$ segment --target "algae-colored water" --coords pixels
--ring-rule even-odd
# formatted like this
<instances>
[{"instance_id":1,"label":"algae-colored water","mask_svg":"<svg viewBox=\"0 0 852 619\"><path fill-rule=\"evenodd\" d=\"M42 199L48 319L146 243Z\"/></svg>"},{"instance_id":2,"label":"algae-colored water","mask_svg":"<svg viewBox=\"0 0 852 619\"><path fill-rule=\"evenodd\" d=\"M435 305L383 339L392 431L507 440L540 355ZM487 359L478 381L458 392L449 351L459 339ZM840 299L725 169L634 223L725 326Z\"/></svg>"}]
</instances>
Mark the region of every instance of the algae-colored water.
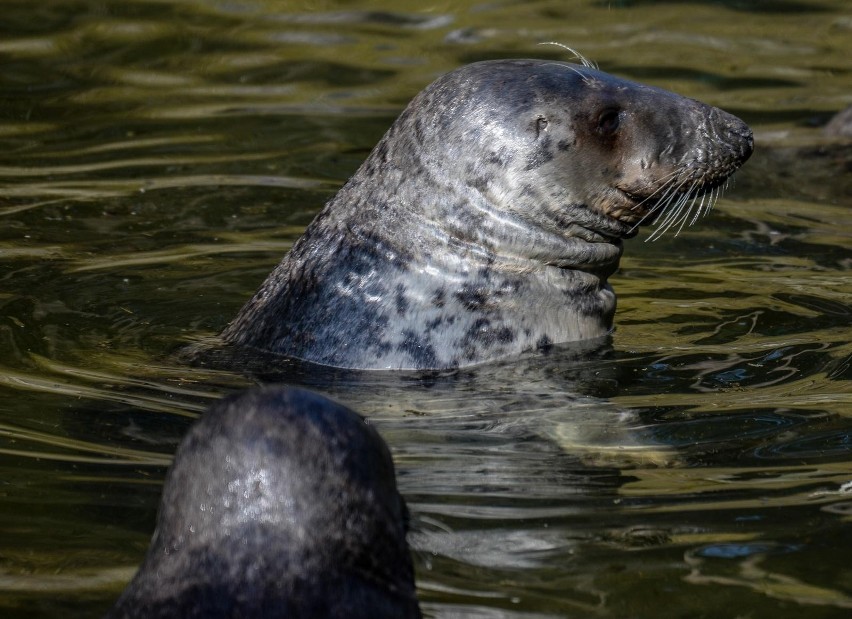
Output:
<instances>
[{"instance_id":1,"label":"algae-colored water","mask_svg":"<svg viewBox=\"0 0 852 619\"><path fill-rule=\"evenodd\" d=\"M612 73L696 97L740 115L756 129L756 153L712 213L692 227L647 244L647 231L627 244L621 270L610 280L620 297L612 348L578 358L566 353L488 366L424 381L315 375L304 380L367 414L393 448L402 492L409 502L419 595L427 617L840 618L852 613L852 369L852 198L849 146L824 137L819 124L852 102L852 13L844 0L676 2L412 2L108 1L4 2L0 31L0 615L4 617L92 617L103 613L139 564L151 534L165 468L181 435L209 401L251 382L240 374L190 367L169 356L179 346L217 332L231 318L326 200L353 172L407 101L437 75L467 62L494 57L570 58L562 48L537 44L554 40L572 46Z\"/></svg>"}]
</instances>

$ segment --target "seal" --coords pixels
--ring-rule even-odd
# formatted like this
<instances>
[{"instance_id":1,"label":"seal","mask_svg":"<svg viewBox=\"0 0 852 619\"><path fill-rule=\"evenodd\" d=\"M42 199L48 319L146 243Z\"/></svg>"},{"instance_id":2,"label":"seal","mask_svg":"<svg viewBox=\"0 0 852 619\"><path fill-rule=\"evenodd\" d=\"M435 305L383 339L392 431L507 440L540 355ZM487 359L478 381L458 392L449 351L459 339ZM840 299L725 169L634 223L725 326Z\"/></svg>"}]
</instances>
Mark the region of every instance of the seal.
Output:
<instances>
[{"instance_id":1,"label":"seal","mask_svg":"<svg viewBox=\"0 0 852 619\"><path fill-rule=\"evenodd\" d=\"M824 128L824 134L829 137L838 138L852 138L852 105L834 115L828 122Z\"/></svg>"},{"instance_id":2,"label":"seal","mask_svg":"<svg viewBox=\"0 0 852 619\"><path fill-rule=\"evenodd\" d=\"M156 529L144 562L107 617L111 618L226 618L301 617L415 619L421 616L415 595L412 563L406 542L407 510L397 488L390 452L378 433L353 411L306 390L276 387L248 391L218 402L192 427L180 445L166 479Z\"/></svg>"},{"instance_id":3,"label":"seal","mask_svg":"<svg viewBox=\"0 0 852 619\"><path fill-rule=\"evenodd\" d=\"M656 88L620 79L588 66L540 60L499 60L470 64L441 77L414 98L350 180L327 205L222 334L224 341L331 366L366 369L441 369L472 365L561 343L606 336L611 330L617 300L606 279L618 268L623 239L635 236L639 225L657 220L659 232L680 228L707 212L729 176L751 155L753 133L743 121L717 108Z\"/></svg>"}]
</instances>

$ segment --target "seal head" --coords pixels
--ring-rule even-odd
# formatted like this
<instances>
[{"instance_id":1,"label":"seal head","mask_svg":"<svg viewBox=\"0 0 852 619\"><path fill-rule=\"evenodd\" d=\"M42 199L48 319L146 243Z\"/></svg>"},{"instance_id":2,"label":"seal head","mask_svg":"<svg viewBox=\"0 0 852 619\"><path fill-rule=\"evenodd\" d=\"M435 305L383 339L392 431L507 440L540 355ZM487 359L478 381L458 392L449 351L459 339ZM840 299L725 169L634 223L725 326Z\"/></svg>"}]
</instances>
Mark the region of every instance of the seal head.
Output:
<instances>
[{"instance_id":1,"label":"seal head","mask_svg":"<svg viewBox=\"0 0 852 619\"><path fill-rule=\"evenodd\" d=\"M607 279L617 268L623 240L636 234L639 225L659 218L664 226L680 225L706 211L723 182L752 154L752 131L738 118L700 102L573 64L538 60L502 60L471 64L439 78L411 102L359 169L315 220L222 335L227 341L333 366L356 368L420 369L462 367L559 343L602 337L611 330L616 301Z\"/></svg>"},{"instance_id":2,"label":"seal head","mask_svg":"<svg viewBox=\"0 0 852 619\"><path fill-rule=\"evenodd\" d=\"M215 404L192 428L179 447L165 483L155 534L142 566L107 618L225 618L308 617L413 619L421 616L415 595L412 563L406 542L407 510L396 486L391 456L380 436L355 413L327 399L304 390L273 388L250 391Z\"/></svg>"}]
</instances>

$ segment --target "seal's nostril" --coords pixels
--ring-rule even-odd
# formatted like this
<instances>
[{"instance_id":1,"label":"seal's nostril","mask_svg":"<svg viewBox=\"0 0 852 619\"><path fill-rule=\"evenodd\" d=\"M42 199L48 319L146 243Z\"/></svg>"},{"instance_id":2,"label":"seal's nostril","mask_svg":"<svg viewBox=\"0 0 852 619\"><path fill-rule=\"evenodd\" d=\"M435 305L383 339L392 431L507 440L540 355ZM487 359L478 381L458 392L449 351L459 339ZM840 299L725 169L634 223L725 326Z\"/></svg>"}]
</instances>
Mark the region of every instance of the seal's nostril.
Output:
<instances>
[{"instance_id":1,"label":"seal's nostril","mask_svg":"<svg viewBox=\"0 0 852 619\"><path fill-rule=\"evenodd\" d=\"M749 158L753 152L754 144L753 134L750 128L743 124L740 132L737 137L739 138L740 150L743 162Z\"/></svg>"}]
</instances>

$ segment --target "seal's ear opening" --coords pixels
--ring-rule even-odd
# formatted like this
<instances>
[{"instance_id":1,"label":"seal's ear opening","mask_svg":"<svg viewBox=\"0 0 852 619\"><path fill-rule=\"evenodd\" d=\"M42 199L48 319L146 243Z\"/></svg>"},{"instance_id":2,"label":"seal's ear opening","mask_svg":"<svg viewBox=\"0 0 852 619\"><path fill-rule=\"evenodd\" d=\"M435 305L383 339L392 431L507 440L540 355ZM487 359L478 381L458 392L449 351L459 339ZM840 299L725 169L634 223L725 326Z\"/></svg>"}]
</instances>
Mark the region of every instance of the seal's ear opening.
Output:
<instances>
[{"instance_id":1,"label":"seal's ear opening","mask_svg":"<svg viewBox=\"0 0 852 619\"><path fill-rule=\"evenodd\" d=\"M541 135L541 133L545 131L548 125L548 120L543 115L539 115L535 121L534 126L537 140Z\"/></svg>"}]
</instances>

